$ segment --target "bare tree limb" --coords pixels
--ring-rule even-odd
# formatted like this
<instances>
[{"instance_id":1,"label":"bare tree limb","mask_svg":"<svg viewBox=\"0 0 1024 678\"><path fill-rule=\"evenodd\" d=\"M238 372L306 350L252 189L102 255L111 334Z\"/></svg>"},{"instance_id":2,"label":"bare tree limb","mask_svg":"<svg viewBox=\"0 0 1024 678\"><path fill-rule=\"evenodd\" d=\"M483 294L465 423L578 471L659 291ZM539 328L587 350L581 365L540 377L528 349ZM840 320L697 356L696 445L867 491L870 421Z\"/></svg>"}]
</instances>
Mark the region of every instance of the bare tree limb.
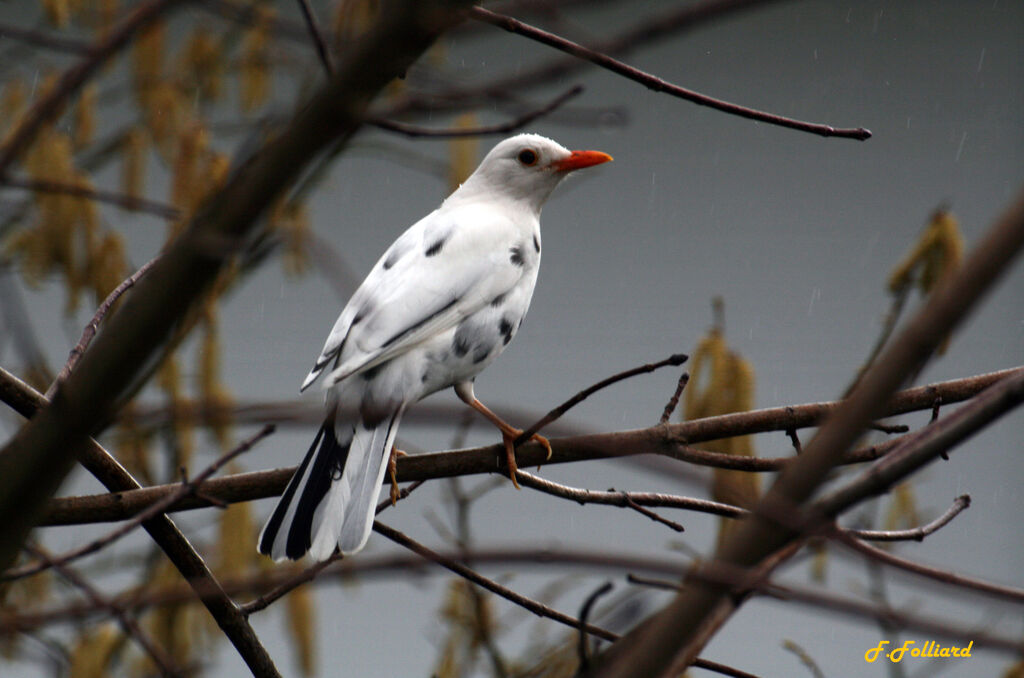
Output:
<instances>
[{"instance_id":1,"label":"bare tree limb","mask_svg":"<svg viewBox=\"0 0 1024 678\"><path fill-rule=\"evenodd\" d=\"M110 309L120 296L135 284L159 259L159 255L142 266L133 274L120 283L106 298L100 305L92 318L83 331L79 341L72 349L65 364L43 397L49 400L61 383L67 379L88 347L99 328L99 325Z\"/></svg>"},{"instance_id":2,"label":"bare tree limb","mask_svg":"<svg viewBox=\"0 0 1024 678\"><path fill-rule=\"evenodd\" d=\"M471 18L488 23L504 30L526 37L590 62L626 78L637 82L656 92L661 92L733 115L827 137L831 136L864 140L870 138L871 132L864 128L840 128L797 120L724 101L687 89L635 68L613 58L602 52L589 49L579 44L512 18L495 13L480 7L473 7L469 14Z\"/></svg>"}]
</instances>

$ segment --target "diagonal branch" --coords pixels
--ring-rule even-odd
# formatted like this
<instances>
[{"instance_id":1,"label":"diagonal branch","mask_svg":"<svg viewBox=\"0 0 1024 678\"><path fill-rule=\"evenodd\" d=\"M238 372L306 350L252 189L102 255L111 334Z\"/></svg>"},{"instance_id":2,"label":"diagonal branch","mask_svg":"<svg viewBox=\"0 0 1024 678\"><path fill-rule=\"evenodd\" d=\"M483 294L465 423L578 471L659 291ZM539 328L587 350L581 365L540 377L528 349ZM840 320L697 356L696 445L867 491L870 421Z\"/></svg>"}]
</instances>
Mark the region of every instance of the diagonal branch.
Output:
<instances>
[{"instance_id":1,"label":"diagonal branch","mask_svg":"<svg viewBox=\"0 0 1024 678\"><path fill-rule=\"evenodd\" d=\"M469 14L471 18L487 23L512 33L518 34L567 53L639 83L656 92L661 92L727 113L754 120L828 137L840 137L862 140L870 138L871 132L864 128L840 128L797 120L724 101L684 88L628 65L607 55L507 16L495 13L480 7L473 7Z\"/></svg>"}]
</instances>

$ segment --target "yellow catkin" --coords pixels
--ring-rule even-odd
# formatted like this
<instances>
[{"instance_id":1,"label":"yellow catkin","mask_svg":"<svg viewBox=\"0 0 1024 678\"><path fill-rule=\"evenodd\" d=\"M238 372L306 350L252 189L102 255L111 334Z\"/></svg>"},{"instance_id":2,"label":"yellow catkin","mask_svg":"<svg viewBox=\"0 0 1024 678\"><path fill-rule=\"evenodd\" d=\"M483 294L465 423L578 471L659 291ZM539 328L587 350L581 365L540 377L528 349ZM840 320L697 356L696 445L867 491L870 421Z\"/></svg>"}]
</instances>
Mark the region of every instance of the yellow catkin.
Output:
<instances>
[{"instance_id":1,"label":"yellow catkin","mask_svg":"<svg viewBox=\"0 0 1024 678\"><path fill-rule=\"evenodd\" d=\"M223 578L240 579L246 575L255 558L255 550L252 546L256 538L255 525L253 521L250 502L233 503L219 513L217 574ZM243 469L237 464L233 463L228 466L228 473L240 473Z\"/></svg>"},{"instance_id":2,"label":"yellow catkin","mask_svg":"<svg viewBox=\"0 0 1024 678\"><path fill-rule=\"evenodd\" d=\"M739 354L729 349L720 328L714 326L700 341L691 361L690 381L685 392L683 417L688 420L750 410L754 404L755 375L753 366ZM714 500L747 508L755 504L760 492L759 477L755 474L734 470L714 469L711 493ZM701 446L710 451L740 456L755 456L752 440L749 436L740 436L706 443ZM722 519L719 532L719 544L733 528L735 521Z\"/></svg>"},{"instance_id":3,"label":"yellow catkin","mask_svg":"<svg viewBox=\"0 0 1024 678\"><path fill-rule=\"evenodd\" d=\"M917 527L920 523L920 518L917 508L916 496L910 483L900 483L889 493L890 501L885 520L885 530L907 529Z\"/></svg>"},{"instance_id":4,"label":"yellow catkin","mask_svg":"<svg viewBox=\"0 0 1024 678\"><path fill-rule=\"evenodd\" d=\"M379 11L379 0L341 0L337 5L333 22L333 32L339 44L343 45L354 40L363 34L372 24L375 20Z\"/></svg>"},{"instance_id":5,"label":"yellow catkin","mask_svg":"<svg viewBox=\"0 0 1024 678\"><path fill-rule=\"evenodd\" d=\"M177 356L172 355L167 357L157 372L156 378L157 384L166 396L173 420L173 429L177 445L178 456L177 465L188 468L195 449L193 423L184 416L190 405L182 390L181 377Z\"/></svg>"},{"instance_id":6,"label":"yellow catkin","mask_svg":"<svg viewBox=\"0 0 1024 678\"><path fill-rule=\"evenodd\" d=\"M89 281L92 287L96 304L100 303L123 281L127 274L127 267L124 238L118 232L108 231L102 238L89 262L90 266Z\"/></svg>"},{"instance_id":7,"label":"yellow catkin","mask_svg":"<svg viewBox=\"0 0 1024 678\"><path fill-rule=\"evenodd\" d=\"M95 115L97 92L97 84L89 83L82 90L75 108L72 135L76 149L83 148L93 141L96 126Z\"/></svg>"},{"instance_id":8,"label":"yellow catkin","mask_svg":"<svg viewBox=\"0 0 1024 678\"><path fill-rule=\"evenodd\" d=\"M888 282L889 291L896 295L905 294L908 286L916 283L922 294L929 295L937 284L958 269L962 261L964 250L964 243L957 219L948 211L940 209L936 211L912 249L894 269L890 274ZM943 354L949 346L948 335L938 349L938 354Z\"/></svg>"},{"instance_id":9,"label":"yellow catkin","mask_svg":"<svg viewBox=\"0 0 1024 678\"><path fill-rule=\"evenodd\" d=\"M147 163L148 137L144 129L135 126L125 134L121 147L121 184L123 193L131 198L139 199L143 196L145 188Z\"/></svg>"},{"instance_id":10,"label":"yellow catkin","mask_svg":"<svg viewBox=\"0 0 1024 678\"><path fill-rule=\"evenodd\" d=\"M108 35L116 20L118 12L118 0L98 0L97 4L96 31L97 38L102 39Z\"/></svg>"},{"instance_id":11,"label":"yellow catkin","mask_svg":"<svg viewBox=\"0 0 1024 678\"><path fill-rule=\"evenodd\" d=\"M194 661L193 656L197 650L197 644L204 629L202 613L190 602L175 602L156 606L143 618L143 626L157 645L163 648L166 654L173 659L178 666L187 666ZM171 563L164 558L156 568L154 573L148 579L148 585L155 590L162 590L180 586L182 581L181 576ZM150 676L157 672L151 660L146 656L141 658L135 668L135 676Z\"/></svg>"},{"instance_id":12,"label":"yellow catkin","mask_svg":"<svg viewBox=\"0 0 1024 678\"><path fill-rule=\"evenodd\" d=\"M454 191L473 173L478 161L478 141L476 137L456 137L450 143L449 184L449 192ZM468 129L476 126L476 117L472 112L458 116L454 124L455 129Z\"/></svg>"},{"instance_id":13,"label":"yellow catkin","mask_svg":"<svg viewBox=\"0 0 1024 678\"><path fill-rule=\"evenodd\" d=\"M147 485L154 484L155 480L151 461L152 439L137 423L137 413L138 409L135 401L130 401L121 411L118 418L118 425L114 433L114 442L113 446L116 451L116 456L128 469L132 474L139 478Z\"/></svg>"},{"instance_id":14,"label":"yellow catkin","mask_svg":"<svg viewBox=\"0 0 1024 678\"><path fill-rule=\"evenodd\" d=\"M303 676L313 676L316 672L315 649L315 631L316 627L314 602L310 585L304 585L291 592L286 598L286 609L289 632L292 638L298 664ZM247 544L247 548L252 551L251 544Z\"/></svg>"},{"instance_id":15,"label":"yellow catkin","mask_svg":"<svg viewBox=\"0 0 1024 678\"><path fill-rule=\"evenodd\" d=\"M218 41L209 30L202 26L198 26L189 37L184 46L178 60L178 69L180 77L192 88L202 101L212 101L219 98L223 88L224 60Z\"/></svg>"},{"instance_id":16,"label":"yellow catkin","mask_svg":"<svg viewBox=\"0 0 1024 678\"><path fill-rule=\"evenodd\" d=\"M152 86L146 100L147 104L143 109L145 124L156 147L166 160L172 161L177 148L177 141L188 121L188 105L178 87L171 81L161 81Z\"/></svg>"},{"instance_id":17,"label":"yellow catkin","mask_svg":"<svg viewBox=\"0 0 1024 678\"><path fill-rule=\"evenodd\" d=\"M140 108L147 109L151 106L150 95L162 79L165 48L165 38L166 28L163 21L155 21L142 31L132 44L131 60L134 92Z\"/></svg>"},{"instance_id":18,"label":"yellow catkin","mask_svg":"<svg viewBox=\"0 0 1024 678\"><path fill-rule=\"evenodd\" d=\"M202 404L209 409L208 424L211 433L223 451L228 451L232 445L231 414L232 398L230 393L221 381L221 369L220 365L221 351L218 327L215 314L215 297L211 296L211 301L204 306L204 333L199 349L198 385Z\"/></svg>"},{"instance_id":19,"label":"yellow catkin","mask_svg":"<svg viewBox=\"0 0 1024 678\"><path fill-rule=\"evenodd\" d=\"M201 173L208 148L208 136L204 127L197 123L192 125L180 135L172 168L171 191L171 203L181 211L182 216L169 225L171 238L179 233L206 191Z\"/></svg>"},{"instance_id":20,"label":"yellow catkin","mask_svg":"<svg viewBox=\"0 0 1024 678\"><path fill-rule=\"evenodd\" d=\"M28 93L24 80L18 77L14 77L9 79L3 89L3 93L0 97L0 141L5 145L9 137L18 126L27 107Z\"/></svg>"},{"instance_id":21,"label":"yellow catkin","mask_svg":"<svg viewBox=\"0 0 1024 678\"><path fill-rule=\"evenodd\" d=\"M240 82L241 106L244 111L251 111L264 104L270 94L270 58L269 49L271 24L274 17L273 9L260 4L253 22L244 37L242 47Z\"/></svg>"},{"instance_id":22,"label":"yellow catkin","mask_svg":"<svg viewBox=\"0 0 1024 678\"><path fill-rule=\"evenodd\" d=\"M69 22L71 15L71 8L69 0L42 0L42 6L45 18L51 25L61 28L65 27Z\"/></svg>"},{"instance_id":23,"label":"yellow catkin","mask_svg":"<svg viewBox=\"0 0 1024 678\"><path fill-rule=\"evenodd\" d=\"M88 630L81 633L72 650L69 662L69 678L103 678L111 674L110 668L111 662L116 652L124 642L124 637L117 625L113 623L106 623L94 631Z\"/></svg>"},{"instance_id":24,"label":"yellow catkin","mask_svg":"<svg viewBox=\"0 0 1024 678\"><path fill-rule=\"evenodd\" d=\"M278 226L283 238L283 267L286 274L296 276L302 275L308 270L311 229L310 219L305 205L291 200L283 204L279 217Z\"/></svg>"}]
</instances>

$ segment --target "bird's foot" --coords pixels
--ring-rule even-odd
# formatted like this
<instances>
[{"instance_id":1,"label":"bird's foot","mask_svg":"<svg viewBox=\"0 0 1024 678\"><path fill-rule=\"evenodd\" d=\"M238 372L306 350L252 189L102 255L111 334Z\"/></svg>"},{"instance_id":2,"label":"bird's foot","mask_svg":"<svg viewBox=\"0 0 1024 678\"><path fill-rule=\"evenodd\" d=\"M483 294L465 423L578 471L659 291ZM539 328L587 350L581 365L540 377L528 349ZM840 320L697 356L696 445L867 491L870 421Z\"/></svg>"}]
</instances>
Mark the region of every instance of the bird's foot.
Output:
<instances>
[{"instance_id":1,"label":"bird's foot","mask_svg":"<svg viewBox=\"0 0 1024 678\"><path fill-rule=\"evenodd\" d=\"M388 463L388 470L390 481L390 498L392 506L396 505L400 493L397 480L397 456L409 456L403 451L399 450L393 446Z\"/></svg>"},{"instance_id":2,"label":"bird's foot","mask_svg":"<svg viewBox=\"0 0 1024 678\"><path fill-rule=\"evenodd\" d=\"M509 427L508 431L502 429L503 442L505 447L506 455L506 461L509 471L510 478L516 489L521 489L516 477L518 466L516 462L514 441L522 435L523 431ZM552 455L552 448L547 438L538 434L533 434L529 440L540 444L547 450L546 460L550 459Z\"/></svg>"}]
</instances>

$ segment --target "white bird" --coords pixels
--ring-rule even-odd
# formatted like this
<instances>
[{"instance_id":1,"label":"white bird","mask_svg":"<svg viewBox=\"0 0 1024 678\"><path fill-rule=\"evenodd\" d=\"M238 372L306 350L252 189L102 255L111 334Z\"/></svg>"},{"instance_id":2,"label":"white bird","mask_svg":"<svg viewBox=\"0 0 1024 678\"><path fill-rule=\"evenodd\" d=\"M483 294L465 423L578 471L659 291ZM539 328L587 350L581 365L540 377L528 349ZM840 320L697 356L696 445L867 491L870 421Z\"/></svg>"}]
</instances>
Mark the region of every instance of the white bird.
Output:
<instances>
[{"instance_id":1,"label":"white bird","mask_svg":"<svg viewBox=\"0 0 1024 678\"><path fill-rule=\"evenodd\" d=\"M328 389L326 419L259 536L259 551L277 560L301 558L308 550L317 561L329 558L337 546L344 555L362 550L372 529L375 505L402 415L410 405L432 393L453 385L458 396L501 429L514 482L515 459L512 441L522 433L504 422L475 398L472 380L502 352L519 329L533 294L541 255L540 212L551 192L571 171L611 161L610 155L596 151L571 151L546 137L522 133L496 144L469 178L434 211L414 224L387 249L341 312L301 390L305 390L329 367L323 388ZM358 411L355 421L343 420L338 409L346 404ZM534 437L550 450L546 439Z\"/></svg>"}]
</instances>

